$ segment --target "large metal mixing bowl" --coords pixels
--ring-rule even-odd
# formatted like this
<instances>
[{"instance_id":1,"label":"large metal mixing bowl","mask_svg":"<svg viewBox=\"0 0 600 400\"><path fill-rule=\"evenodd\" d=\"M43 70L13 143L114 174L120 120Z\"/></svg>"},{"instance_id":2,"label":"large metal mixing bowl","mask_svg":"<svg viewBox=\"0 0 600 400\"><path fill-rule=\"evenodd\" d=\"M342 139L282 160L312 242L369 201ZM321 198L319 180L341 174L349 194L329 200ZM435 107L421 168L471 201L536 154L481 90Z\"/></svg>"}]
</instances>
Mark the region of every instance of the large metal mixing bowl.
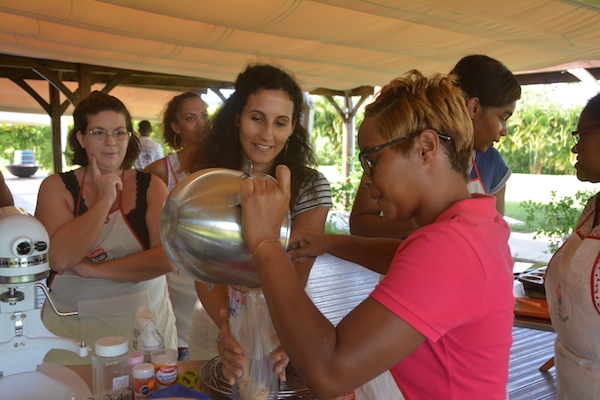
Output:
<instances>
[{"instance_id":1,"label":"large metal mixing bowl","mask_svg":"<svg viewBox=\"0 0 600 400\"><path fill-rule=\"evenodd\" d=\"M245 167L245 172L226 169L207 169L191 174L176 185L169 195L163 207L160 222L160 234L163 246L171 262L181 271L195 279L207 283L239 285L249 287L259 287L259 282L251 255L243 238L241 225L240 186L243 179L251 178L251 165ZM289 211L280 229L280 242L287 248L291 226Z\"/></svg>"}]
</instances>

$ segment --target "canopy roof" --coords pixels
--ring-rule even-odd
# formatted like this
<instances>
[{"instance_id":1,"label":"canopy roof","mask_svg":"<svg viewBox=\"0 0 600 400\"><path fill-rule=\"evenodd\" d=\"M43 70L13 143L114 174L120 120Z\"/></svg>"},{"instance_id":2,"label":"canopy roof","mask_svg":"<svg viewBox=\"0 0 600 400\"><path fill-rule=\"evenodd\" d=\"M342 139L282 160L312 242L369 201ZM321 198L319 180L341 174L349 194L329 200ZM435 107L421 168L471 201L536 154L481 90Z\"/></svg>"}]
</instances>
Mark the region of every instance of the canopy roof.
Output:
<instances>
[{"instance_id":1,"label":"canopy roof","mask_svg":"<svg viewBox=\"0 0 600 400\"><path fill-rule=\"evenodd\" d=\"M227 1L177 0L1 0L0 5L0 53L202 78L223 82L232 82L245 64L259 59L277 62L295 73L308 92L321 88L344 91L364 86L382 85L406 71L415 68L427 73L449 70L464 55L480 53L502 60L513 72L529 71L580 61L583 66L598 67L600 58L600 1L548 0L420 0L253 0Z\"/></svg>"},{"instance_id":2,"label":"canopy roof","mask_svg":"<svg viewBox=\"0 0 600 400\"><path fill-rule=\"evenodd\" d=\"M485 54L504 62L523 83L535 83L578 80L574 75L562 73L567 68L587 68L585 75L595 84L600 76L600 0L264 0L175 0L0 0L0 110L46 112L52 119L55 170L61 170L59 118L77 99L95 89L109 90L127 104L134 118L156 119L165 103L177 91L187 90L206 91L229 87L246 64L257 61L274 62L295 73L304 90L321 94L346 96L361 95L361 102L374 86L383 85L410 69L418 69L425 73L448 72L459 59L468 54ZM339 110L346 117L352 110Z\"/></svg>"}]
</instances>

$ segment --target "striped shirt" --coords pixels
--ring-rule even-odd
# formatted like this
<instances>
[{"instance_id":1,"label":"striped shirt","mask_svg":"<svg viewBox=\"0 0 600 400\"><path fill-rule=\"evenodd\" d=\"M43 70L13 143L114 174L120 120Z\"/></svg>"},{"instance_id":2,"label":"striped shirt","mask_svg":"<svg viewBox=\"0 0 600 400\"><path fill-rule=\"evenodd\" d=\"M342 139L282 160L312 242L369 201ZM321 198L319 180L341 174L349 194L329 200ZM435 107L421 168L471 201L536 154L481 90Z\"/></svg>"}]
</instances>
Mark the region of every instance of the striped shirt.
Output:
<instances>
[{"instance_id":1,"label":"striped shirt","mask_svg":"<svg viewBox=\"0 0 600 400\"><path fill-rule=\"evenodd\" d=\"M296 216L302 213L322 206L327 207L332 207L331 190L330 185L328 181L321 172L317 171L317 175L316 179L312 181L306 181L300 188L296 202L291 210L291 216L292 220Z\"/></svg>"}]
</instances>

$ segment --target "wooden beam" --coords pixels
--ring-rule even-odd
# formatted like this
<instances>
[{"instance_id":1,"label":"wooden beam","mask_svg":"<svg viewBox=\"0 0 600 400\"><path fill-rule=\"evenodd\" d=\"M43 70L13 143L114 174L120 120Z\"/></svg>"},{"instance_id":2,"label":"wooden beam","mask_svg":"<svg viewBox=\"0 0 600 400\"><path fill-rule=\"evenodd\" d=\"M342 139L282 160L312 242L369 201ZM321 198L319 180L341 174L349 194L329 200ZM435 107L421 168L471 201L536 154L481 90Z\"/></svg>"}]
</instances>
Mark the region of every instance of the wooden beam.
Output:
<instances>
[{"instance_id":1,"label":"wooden beam","mask_svg":"<svg viewBox=\"0 0 600 400\"><path fill-rule=\"evenodd\" d=\"M50 115L51 119L52 141L52 149L54 172L58 173L62 172L62 154L61 131L61 123L60 118L62 114L62 106L60 103L60 94L58 89L49 82L50 104L51 110Z\"/></svg>"},{"instance_id":2,"label":"wooden beam","mask_svg":"<svg viewBox=\"0 0 600 400\"><path fill-rule=\"evenodd\" d=\"M21 79L17 78L11 78L10 80L19 86L35 99L46 112L49 115L51 115L51 109L50 104L37 93L34 89Z\"/></svg>"},{"instance_id":3,"label":"wooden beam","mask_svg":"<svg viewBox=\"0 0 600 400\"><path fill-rule=\"evenodd\" d=\"M66 97L72 104L76 104L77 99L75 94L68 88L64 84L59 76L60 72L55 72L43 67L37 67L32 70L38 74L50 83Z\"/></svg>"}]
</instances>

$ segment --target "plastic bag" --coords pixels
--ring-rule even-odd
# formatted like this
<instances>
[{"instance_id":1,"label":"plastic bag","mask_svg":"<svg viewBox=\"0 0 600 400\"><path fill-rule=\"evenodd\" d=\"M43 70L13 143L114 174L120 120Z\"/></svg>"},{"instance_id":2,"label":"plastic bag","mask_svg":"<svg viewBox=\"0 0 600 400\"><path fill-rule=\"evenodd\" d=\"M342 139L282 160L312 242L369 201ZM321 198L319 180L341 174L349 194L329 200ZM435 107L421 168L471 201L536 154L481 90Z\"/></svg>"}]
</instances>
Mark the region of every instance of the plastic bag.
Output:
<instances>
[{"instance_id":1,"label":"plastic bag","mask_svg":"<svg viewBox=\"0 0 600 400\"><path fill-rule=\"evenodd\" d=\"M229 286L229 322L232 335L239 343L247 360L242 377L238 379L232 389L232 400L256 400L277 399L278 391L278 377L273 368L273 362L270 356L271 352L278 347L278 339L270 317L264 295L260 289L248 289Z\"/></svg>"},{"instance_id":2,"label":"plastic bag","mask_svg":"<svg viewBox=\"0 0 600 400\"><path fill-rule=\"evenodd\" d=\"M151 310L146 306L144 305L137 308L133 330L133 336L134 338L132 346L134 350L144 353L144 362L151 363L151 354L153 350L164 348L164 339L161 334L157 331L153 320Z\"/></svg>"}]
</instances>

